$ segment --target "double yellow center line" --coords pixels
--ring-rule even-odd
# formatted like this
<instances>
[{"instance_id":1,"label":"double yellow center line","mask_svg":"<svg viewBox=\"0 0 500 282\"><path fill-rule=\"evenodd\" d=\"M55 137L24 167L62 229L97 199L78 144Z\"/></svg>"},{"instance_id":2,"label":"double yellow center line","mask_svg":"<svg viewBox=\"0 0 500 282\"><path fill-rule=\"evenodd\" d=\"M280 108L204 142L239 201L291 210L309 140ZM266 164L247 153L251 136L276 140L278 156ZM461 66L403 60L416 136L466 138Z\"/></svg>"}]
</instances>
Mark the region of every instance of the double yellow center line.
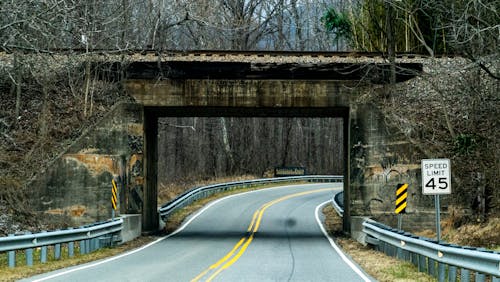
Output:
<instances>
[{"instance_id":1,"label":"double yellow center line","mask_svg":"<svg viewBox=\"0 0 500 282\"><path fill-rule=\"evenodd\" d=\"M308 191L287 195L266 203L262 205L259 209L255 211L247 231L247 235L239 240L237 244L223 257L218 261L206 269L193 279L192 282L196 282L205 276L209 276L205 281L211 281L223 271L235 263L244 253L253 240L255 234L259 229L264 212L273 205L289 199L306 195L316 193L332 190L331 188L323 188L325 189L320 189Z\"/></svg>"}]
</instances>

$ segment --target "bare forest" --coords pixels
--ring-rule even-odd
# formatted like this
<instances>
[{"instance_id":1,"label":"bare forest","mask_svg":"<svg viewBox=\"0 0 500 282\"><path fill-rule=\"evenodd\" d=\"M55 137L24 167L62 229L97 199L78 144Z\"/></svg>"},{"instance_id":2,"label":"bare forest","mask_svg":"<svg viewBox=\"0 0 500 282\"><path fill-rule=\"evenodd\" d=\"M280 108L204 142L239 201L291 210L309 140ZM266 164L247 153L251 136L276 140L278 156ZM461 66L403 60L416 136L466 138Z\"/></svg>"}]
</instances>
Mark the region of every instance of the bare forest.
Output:
<instances>
[{"instance_id":1,"label":"bare forest","mask_svg":"<svg viewBox=\"0 0 500 282\"><path fill-rule=\"evenodd\" d=\"M194 118L164 118L160 120L159 153L159 180L176 182L187 180L195 176L207 179L241 175L272 176L274 167L282 166L297 167L305 167L308 174L326 174L343 175L343 130L342 119L328 118Z\"/></svg>"},{"instance_id":2,"label":"bare forest","mask_svg":"<svg viewBox=\"0 0 500 282\"><path fill-rule=\"evenodd\" d=\"M500 21L498 0L383 0L116 0L104 1L48 0L42 1L20 0L3 0L0 4L0 233L6 226L15 224L36 226L27 202L30 181L86 130L90 128L118 101L130 100L122 91L120 80L103 80L89 62L96 53L114 55L147 49L162 52L169 50L198 50L359 51L380 52L393 66L400 52L419 53L429 56L429 67L423 76L406 86L388 85L387 91L390 95L374 100L400 129L415 143L431 154L450 155L455 166L459 189L466 196L456 201L457 206L472 210L474 216L467 218L482 221L490 216L498 217L500 209L499 186L500 154L498 117L500 86ZM342 143L341 124L336 120L314 119L192 119L164 119L160 121L161 156L167 160L160 168L160 176L167 179L190 178L176 164L192 165L204 179L225 174L261 174L272 165L301 165L316 173L342 173L338 157ZM462 64L443 64L434 59L440 56L454 56L463 58ZM274 156L261 160L252 158L257 152ZM190 154L205 152L203 160L194 161ZM445 109L444 115L433 115L433 109ZM317 163L307 157L321 156ZM54 55L65 51L64 59ZM429 96L436 102L429 106Z\"/></svg>"}]
</instances>

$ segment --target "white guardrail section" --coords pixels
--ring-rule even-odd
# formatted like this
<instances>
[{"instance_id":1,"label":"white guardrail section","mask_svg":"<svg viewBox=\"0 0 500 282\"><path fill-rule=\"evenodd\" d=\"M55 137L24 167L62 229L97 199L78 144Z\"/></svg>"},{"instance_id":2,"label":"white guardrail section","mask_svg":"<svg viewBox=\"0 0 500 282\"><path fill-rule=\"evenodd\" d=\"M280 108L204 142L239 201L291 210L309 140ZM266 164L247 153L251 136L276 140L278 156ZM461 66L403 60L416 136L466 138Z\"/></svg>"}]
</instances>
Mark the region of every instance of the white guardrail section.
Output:
<instances>
[{"instance_id":1,"label":"white guardrail section","mask_svg":"<svg viewBox=\"0 0 500 282\"><path fill-rule=\"evenodd\" d=\"M485 281L500 282L500 253L480 248L476 248L449 244L442 242L439 243L428 238L416 236L410 233L395 229L377 222L370 220L363 222L363 232L368 235L365 240L368 244L373 245L376 249L396 258L408 261L417 266L419 271L425 272L434 277L439 281L459 281L463 282L472 280L480 282ZM343 210L342 195L342 191L333 196L333 205L337 212L342 216Z\"/></svg>"},{"instance_id":2,"label":"white guardrail section","mask_svg":"<svg viewBox=\"0 0 500 282\"><path fill-rule=\"evenodd\" d=\"M179 209L184 207L197 200L208 197L213 194L235 189L252 187L258 185L279 183L286 182L295 182L299 181L316 182L343 182L343 176L329 175L307 175L305 176L297 176L261 179L239 181L205 186L192 189L186 192L170 202L162 206L159 210L159 214L164 221L173 213Z\"/></svg>"},{"instance_id":3,"label":"white guardrail section","mask_svg":"<svg viewBox=\"0 0 500 282\"><path fill-rule=\"evenodd\" d=\"M47 262L47 255L48 249L53 249L55 259L62 259L62 244L65 244L68 253L68 257L74 256L75 247L75 243L78 243L78 247L80 254L85 254L93 251L105 246L109 246L120 241L119 234L122 229L123 219L116 219L111 221L101 222L76 228L32 234L28 233L20 235L10 235L7 237L0 237L0 255L7 255L8 267L15 267L16 263L16 251L24 250L24 254L26 261L26 265L32 266L34 257L40 257L40 262L44 263ZM33 255L36 248L37 254Z\"/></svg>"}]
</instances>

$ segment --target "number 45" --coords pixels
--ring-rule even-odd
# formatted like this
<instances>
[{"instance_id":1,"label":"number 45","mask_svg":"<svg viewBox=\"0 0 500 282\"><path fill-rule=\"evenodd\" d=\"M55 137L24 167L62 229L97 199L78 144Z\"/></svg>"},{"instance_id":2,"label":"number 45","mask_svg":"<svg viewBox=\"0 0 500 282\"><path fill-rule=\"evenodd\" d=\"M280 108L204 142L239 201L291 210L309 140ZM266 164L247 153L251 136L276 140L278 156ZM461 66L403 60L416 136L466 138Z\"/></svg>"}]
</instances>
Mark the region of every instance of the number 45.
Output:
<instances>
[{"instance_id":1,"label":"number 45","mask_svg":"<svg viewBox=\"0 0 500 282\"><path fill-rule=\"evenodd\" d=\"M448 187L448 183L446 182L447 178L438 178L438 184L437 188L440 189L447 189ZM435 179L436 178L431 178L425 185L425 187L434 189L436 188Z\"/></svg>"}]
</instances>

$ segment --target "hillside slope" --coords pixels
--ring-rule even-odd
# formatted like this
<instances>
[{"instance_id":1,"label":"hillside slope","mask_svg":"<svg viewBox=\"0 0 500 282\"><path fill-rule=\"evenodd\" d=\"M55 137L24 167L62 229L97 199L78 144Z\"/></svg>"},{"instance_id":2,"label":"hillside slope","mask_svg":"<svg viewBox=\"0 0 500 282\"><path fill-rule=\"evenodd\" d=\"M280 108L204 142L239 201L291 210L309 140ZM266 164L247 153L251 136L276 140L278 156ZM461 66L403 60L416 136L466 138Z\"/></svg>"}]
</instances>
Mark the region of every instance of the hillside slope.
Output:
<instances>
[{"instance_id":1,"label":"hillside slope","mask_svg":"<svg viewBox=\"0 0 500 282\"><path fill-rule=\"evenodd\" d=\"M464 58L427 60L424 66L424 75L396 86L389 98L376 100L386 115L387 122L397 127L430 158L450 158L452 168L452 196L443 196L455 213L457 226L467 221L482 222L489 217L500 218L500 194L498 183L500 168L500 129L498 117L500 116L500 81L489 75L477 65ZM491 62L490 68L498 73L500 69L500 58L484 58L484 61ZM460 216L455 212L459 211Z\"/></svg>"},{"instance_id":2,"label":"hillside slope","mask_svg":"<svg viewBox=\"0 0 500 282\"><path fill-rule=\"evenodd\" d=\"M29 199L30 188L29 183L36 175L41 173L87 129L92 127L117 101L130 99L123 95L119 83L97 79L97 73L89 72L89 76L85 76L81 59L68 56L66 61L56 61L49 56L23 55L16 56L3 54L0 58L0 205L0 235L28 230L33 231L63 227L68 223L64 217L51 215L37 216L30 210Z\"/></svg>"}]
</instances>

